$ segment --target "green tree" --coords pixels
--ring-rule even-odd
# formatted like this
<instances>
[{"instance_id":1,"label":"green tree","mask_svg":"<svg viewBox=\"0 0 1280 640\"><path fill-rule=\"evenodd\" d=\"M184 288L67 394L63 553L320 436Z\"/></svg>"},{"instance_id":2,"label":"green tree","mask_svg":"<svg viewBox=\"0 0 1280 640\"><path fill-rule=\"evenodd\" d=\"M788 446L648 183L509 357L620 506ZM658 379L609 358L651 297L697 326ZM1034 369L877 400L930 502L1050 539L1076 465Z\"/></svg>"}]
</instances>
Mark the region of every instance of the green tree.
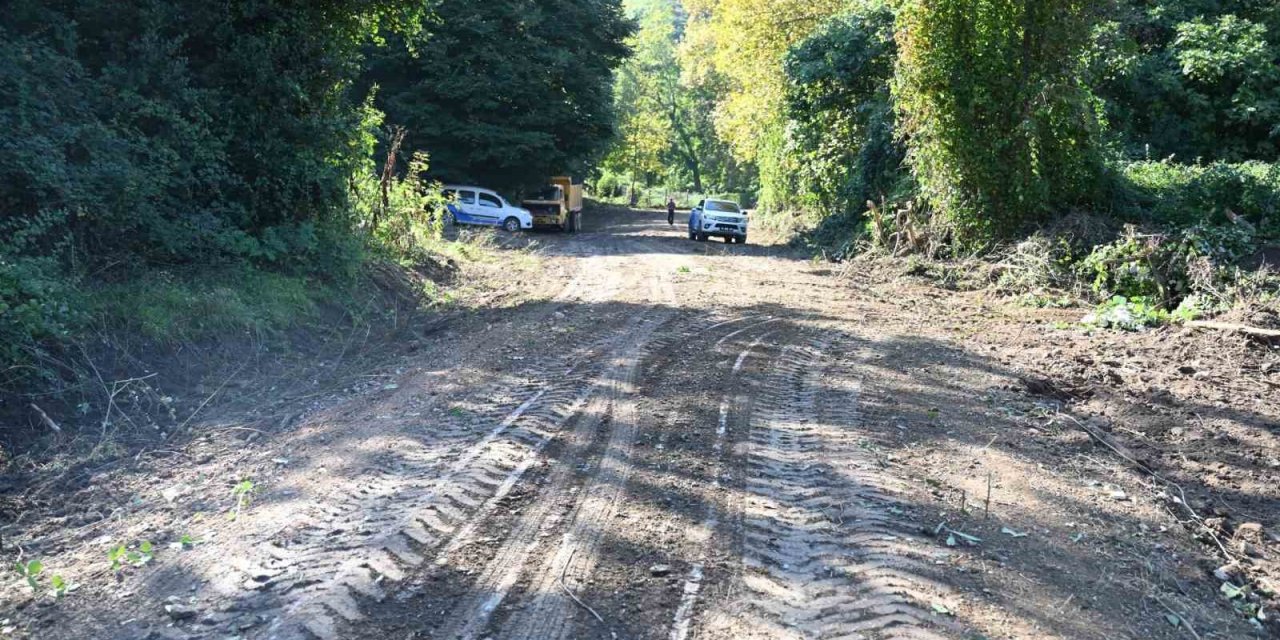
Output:
<instances>
[{"instance_id":1,"label":"green tree","mask_svg":"<svg viewBox=\"0 0 1280 640\"><path fill-rule=\"evenodd\" d=\"M634 54L620 69L615 86L616 106L624 131L645 131L646 136L626 136L615 147L606 165L610 170L621 173L637 171L649 175L663 173L701 193L708 185L708 177L719 189L727 188L731 173L724 165L732 161L716 134L712 117L715 95L711 87L695 81L683 70L690 54L683 41L685 18L683 7L677 0L647 0L633 3L630 9L640 28L629 42Z\"/></svg>"},{"instance_id":2,"label":"green tree","mask_svg":"<svg viewBox=\"0 0 1280 640\"><path fill-rule=\"evenodd\" d=\"M369 148L364 143L366 117L350 89L360 70L361 48L380 28L413 30L428 11L422 0L323 0L301 3L278 0L235 0L213 3L191 0L6 0L0 4L0 184L0 357L13 356L18 344L62 333L75 314L74 284L83 273L124 280L154 266L208 265L242 260L283 268L334 266L352 245L351 177L367 167Z\"/></svg>"},{"instance_id":3,"label":"green tree","mask_svg":"<svg viewBox=\"0 0 1280 640\"><path fill-rule=\"evenodd\" d=\"M615 133L611 85L614 70L629 53L623 42L632 30L616 0L500 0L478 3L461 0L443 0L433 7L437 20L424 31L405 38L389 33L386 46L373 49L365 86L376 85L376 106L387 114L387 123L407 127L406 149L430 151L433 175L448 181L475 182L506 191L539 185L550 175L565 173L582 174L597 160Z\"/></svg>"},{"instance_id":4,"label":"green tree","mask_svg":"<svg viewBox=\"0 0 1280 640\"><path fill-rule=\"evenodd\" d=\"M1110 132L1130 158L1163 158L1174 156L1183 162L1206 161L1280 160L1280 3L1258 0L1128 0L1114 4L1104 20L1096 26L1088 56L1091 86L1103 102Z\"/></svg>"},{"instance_id":5,"label":"green tree","mask_svg":"<svg viewBox=\"0 0 1280 640\"><path fill-rule=\"evenodd\" d=\"M784 65L787 81L787 110L796 155L800 158L793 189L797 197L826 212L859 213L867 200L880 198L892 191L901 173L903 150L896 139L889 87L894 68L896 49L893 38L894 14L885 3L871 2L854 4L848 11L831 19L789 51Z\"/></svg>"},{"instance_id":6,"label":"green tree","mask_svg":"<svg viewBox=\"0 0 1280 640\"><path fill-rule=\"evenodd\" d=\"M901 134L908 144L908 160L927 202L953 226L958 240L969 242L1017 232L1024 223L1041 220L1053 210L1090 202L1100 189L1101 157L1097 150L1090 96L1081 80L1081 58L1088 43L1094 7L1090 0L907 0L897 15L898 54L894 93Z\"/></svg>"}]
</instances>

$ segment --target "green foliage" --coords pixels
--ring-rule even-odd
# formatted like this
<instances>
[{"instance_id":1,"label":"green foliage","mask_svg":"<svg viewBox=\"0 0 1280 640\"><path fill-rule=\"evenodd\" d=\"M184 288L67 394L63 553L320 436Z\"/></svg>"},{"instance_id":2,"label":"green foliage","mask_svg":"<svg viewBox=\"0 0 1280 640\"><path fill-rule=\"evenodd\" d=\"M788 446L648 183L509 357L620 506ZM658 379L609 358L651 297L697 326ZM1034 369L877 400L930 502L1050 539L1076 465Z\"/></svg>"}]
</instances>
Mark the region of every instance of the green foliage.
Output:
<instances>
[{"instance_id":1,"label":"green foliage","mask_svg":"<svg viewBox=\"0 0 1280 640\"><path fill-rule=\"evenodd\" d=\"M256 491L256 486L251 480L245 479L235 485L233 489L232 494L235 504L231 510L227 515L229 520L235 521L239 518L243 510L248 507Z\"/></svg>"},{"instance_id":2,"label":"green foliage","mask_svg":"<svg viewBox=\"0 0 1280 640\"><path fill-rule=\"evenodd\" d=\"M314 317L318 304L336 296L331 287L306 276L264 270L246 266L229 266L223 269L172 271L156 269L144 275L121 282L100 285L82 299L89 316L100 319L112 329L122 329L158 342L170 344L208 339L219 335L249 333L262 336Z\"/></svg>"},{"instance_id":3,"label":"green foliage","mask_svg":"<svg viewBox=\"0 0 1280 640\"><path fill-rule=\"evenodd\" d=\"M151 541L143 541L134 548L122 544L110 550L107 557L113 572L118 572L127 565L139 568L151 562L154 557L155 547Z\"/></svg>"},{"instance_id":4,"label":"green foliage","mask_svg":"<svg viewBox=\"0 0 1280 640\"><path fill-rule=\"evenodd\" d=\"M439 183L428 181L424 178L429 169L427 153L418 152L413 155L403 176L389 172L380 177L367 175L352 180L353 201L358 217L371 236L375 248L395 259L414 260L429 246L442 238L447 203Z\"/></svg>"},{"instance_id":5,"label":"green foliage","mask_svg":"<svg viewBox=\"0 0 1280 640\"><path fill-rule=\"evenodd\" d=\"M380 30L416 30L429 4L411 0L328 0L300 5L272 0L219 3L145 0L63 2L7 1L0 31L0 182L0 361L18 361L38 343L76 332L86 318L86 274L118 283L161 265L167 269L249 264L280 270L308 268L342 274L361 253L352 239L351 178L366 170L370 148L365 142L367 113L351 96L362 46Z\"/></svg>"},{"instance_id":6,"label":"green foliage","mask_svg":"<svg viewBox=\"0 0 1280 640\"><path fill-rule=\"evenodd\" d=\"M43 562L34 559L25 563L20 562L15 564L15 568L18 573L27 582L33 593L38 591L38 579L43 570Z\"/></svg>"},{"instance_id":7,"label":"green foliage","mask_svg":"<svg viewBox=\"0 0 1280 640\"><path fill-rule=\"evenodd\" d=\"M65 223L65 213L45 212L29 218L15 217L0 221L0 361L19 361L21 350L33 341L54 338L64 335L76 322L80 315L74 305L74 290L58 254L65 249L65 240L53 241L59 227Z\"/></svg>"},{"instance_id":8,"label":"green foliage","mask_svg":"<svg viewBox=\"0 0 1280 640\"><path fill-rule=\"evenodd\" d=\"M376 106L387 114L387 123L407 127L406 149L431 151L435 176L446 182L480 183L502 191L542 185L549 176L563 174L584 175L613 134L612 73L628 52L622 42L632 30L616 0L501 0L479 3L462 0L441 0L431 5L436 21L423 30L408 35L386 34L386 46L371 48L363 85L377 85Z\"/></svg>"},{"instance_id":9,"label":"green foliage","mask_svg":"<svg viewBox=\"0 0 1280 640\"><path fill-rule=\"evenodd\" d=\"M1158 223L1179 226L1193 225L1200 222L1225 224L1238 215L1255 227L1262 238L1280 239L1280 165L1257 162L1230 164L1219 162L1208 165L1187 165L1163 161L1131 163L1124 167L1123 175L1129 188L1126 193L1134 200L1122 206L1141 213Z\"/></svg>"},{"instance_id":10,"label":"green foliage","mask_svg":"<svg viewBox=\"0 0 1280 640\"><path fill-rule=\"evenodd\" d=\"M1095 126L1089 94L1081 82L1079 61L1089 39L1092 0L907 0L897 14L898 59L893 91L902 135L908 143L908 160L926 200L953 225L958 240L972 242L1015 232L1028 222L1044 220L1050 212L1095 199L1101 187L1101 158L1094 142Z\"/></svg>"},{"instance_id":11,"label":"green foliage","mask_svg":"<svg viewBox=\"0 0 1280 640\"><path fill-rule=\"evenodd\" d=\"M606 199L615 197L619 193L620 185L620 179L618 175L614 173L606 171L596 180L593 186L593 195L599 198Z\"/></svg>"},{"instance_id":12,"label":"green foliage","mask_svg":"<svg viewBox=\"0 0 1280 640\"><path fill-rule=\"evenodd\" d=\"M55 599L60 599L63 597L70 587L70 586L61 575L52 575L50 578L50 584L51 588L50 593Z\"/></svg>"},{"instance_id":13,"label":"green foliage","mask_svg":"<svg viewBox=\"0 0 1280 640\"><path fill-rule=\"evenodd\" d=\"M1115 296L1100 305L1082 321L1087 326L1135 331L1163 324L1169 321L1171 315L1151 299L1141 296L1129 297Z\"/></svg>"},{"instance_id":14,"label":"green foliage","mask_svg":"<svg viewBox=\"0 0 1280 640\"><path fill-rule=\"evenodd\" d=\"M900 174L903 150L896 139L889 89L897 50L893 39L894 15L887 5L877 3L858 3L846 13L832 18L789 50L784 65L787 84L787 115L792 123L790 155L795 157L794 179L783 187L784 193L761 195L773 202L808 202L813 206L832 213L858 213L868 200L878 200L893 190Z\"/></svg>"},{"instance_id":15,"label":"green foliage","mask_svg":"<svg viewBox=\"0 0 1280 640\"><path fill-rule=\"evenodd\" d=\"M1086 57L1091 85L1101 101L1108 126L1119 147L1131 158L1177 158L1182 162L1210 161L1280 160L1280 11L1275 3L1244 0L1125 0L1111 4L1106 18L1094 28L1093 45Z\"/></svg>"},{"instance_id":16,"label":"green foliage","mask_svg":"<svg viewBox=\"0 0 1280 640\"><path fill-rule=\"evenodd\" d=\"M1103 297L1116 296L1149 300L1154 304L1167 307L1196 294L1211 293L1223 276L1255 245L1252 229L1243 225L1221 226L1197 225L1168 234L1144 234L1130 226L1117 241L1099 246L1079 262L1079 269L1090 279L1093 292Z\"/></svg>"},{"instance_id":17,"label":"green foliage","mask_svg":"<svg viewBox=\"0 0 1280 640\"><path fill-rule=\"evenodd\" d=\"M399 24L422 7L417 3L333 1L296 6L277 2L214 4L193 1L162 3L152 1L53 3L18 0L8 6L0 50L0 124L11 151L0 158L0 200L11 215L33 217L45 212L67 211L67 231L83 254L98 260L120 257L169 262L207 260L233 256L265 261L293 260L320 251L317 227L345 223L347 177L362 159L348 151L359 132L359 111L345 90L356 71L360 44L382 20Z\"/></svg>"}]
</instances>

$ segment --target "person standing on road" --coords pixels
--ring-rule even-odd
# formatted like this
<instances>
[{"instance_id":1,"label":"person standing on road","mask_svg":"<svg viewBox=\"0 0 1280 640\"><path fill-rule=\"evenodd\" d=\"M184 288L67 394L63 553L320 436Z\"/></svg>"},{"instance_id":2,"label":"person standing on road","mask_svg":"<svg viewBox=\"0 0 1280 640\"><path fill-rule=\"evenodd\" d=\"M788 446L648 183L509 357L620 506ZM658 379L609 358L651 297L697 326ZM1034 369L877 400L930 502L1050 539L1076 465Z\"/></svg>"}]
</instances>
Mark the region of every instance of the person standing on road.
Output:
<instances>
[{"instance_id":1,"label":"person standing on road","mask_svg":"<svg viewBox=\"0 0 1280 640\"><path fill-rule=\"evenodd\" d=\"M668 222L670 226L674 226L674 221L676 206L676 204L673 197L669 197L667 204Z\"/></svg>"}]
</instances>

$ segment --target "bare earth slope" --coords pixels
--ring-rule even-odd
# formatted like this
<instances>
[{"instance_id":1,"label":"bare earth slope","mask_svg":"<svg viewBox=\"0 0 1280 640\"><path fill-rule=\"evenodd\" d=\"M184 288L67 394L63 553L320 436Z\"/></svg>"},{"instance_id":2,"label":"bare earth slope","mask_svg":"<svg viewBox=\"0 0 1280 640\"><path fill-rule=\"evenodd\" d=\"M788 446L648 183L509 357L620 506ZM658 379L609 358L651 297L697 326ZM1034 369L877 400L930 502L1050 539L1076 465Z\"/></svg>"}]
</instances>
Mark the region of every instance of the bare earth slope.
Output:
<instances>
[{"instance_id":1,"label":"bare earth slope","mask_svg":"<svg viewBox=\"0 0 1280 640\"><path fill-rule=\"evenodd\" d=\"M1266 624L1247 620L1266 595L1226 597L1212 571L1238 555L1232 581L1264 586L1275 549L1277 449L1273 370L1252 371L1271 396L1222 392L1216 431L1187 417L1211 413L1157 375L1138 389L1094 373L1094 360L1114 361L1115 344L1011 317L990 301L866 274L835 274L778 248L691 242L654 212L594 211L582 235L539 235L546 280L509 286L548 293L511 308L482 310L435 333L410 358L389 364L378 384L319 405L277 430L246 440L224 435L194 442L181 455L187 462L138 482L145 469L93 478L70 500L111 514L86 524L72 514L31 513L6 534L4 554L37 558L79 587L55 603L12 574L0 591L1 637L82 638L561 639L590 638L1228 638L1267 635ZM1234 484L1208 480L1165 435L1176 426L1180 438L1229 437L1253 461ZM152 556L112 570L110 549L153 540ZM1085 434L1076 419L1161 474L1161 482ZM1216 472L1233 473L1211 445L1189 453ZM234 484L247 478L256 488L235 519ZM1251 362L1275 356L1234 342L1221 348ZM1178 502L1173 484L1188 491L1197 519Z\"/></svg>"}]
</instances>

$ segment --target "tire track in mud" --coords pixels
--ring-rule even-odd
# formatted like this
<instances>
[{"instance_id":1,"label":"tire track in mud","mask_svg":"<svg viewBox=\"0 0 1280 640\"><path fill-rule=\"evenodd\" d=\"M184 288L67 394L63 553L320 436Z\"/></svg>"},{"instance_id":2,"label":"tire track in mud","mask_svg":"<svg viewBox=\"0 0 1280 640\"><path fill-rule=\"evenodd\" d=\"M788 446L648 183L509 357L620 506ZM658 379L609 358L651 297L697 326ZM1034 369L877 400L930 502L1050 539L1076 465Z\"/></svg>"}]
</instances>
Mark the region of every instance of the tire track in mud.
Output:
<instances>
[{"instance_id":1,"label":"tire track in mud","mask_svg":"<svg viewBox=\"0 0 1280 640\"><path fill-rule=\"evenodd\" d=\"M605 531L631 472L630 454L637 428L634 389L638 369L654 353L661 353L689 339L692 335L742 321L746 318L723 320L706 327L707 318L685 319L683 327L673 334L665 328L676 317L674 292L668 267L661 258L647 257L651 268L640 272L648 280L650 297L659 304L646 305L646 313L655 317L621 332L628 340L599 382L604 391L590 400L568 441L579 450L570 456L591 471L581 492L574 485L575 464L562 461L551 473L532 506L521 516L473 586L471 595L456 605L446 619L454 621L435 632L443 638L478 638L518 581L529 571L530 560L542 540L553 534L563 520L569 522L554 553L533 572L536 592L544 596L522 608L524 619L506 627L518 629L520 637L553 638L566 631L567 608L575 606L555 586L576 557L584 560L581 566L589 572L601 534ZM610 428L605 446L598 459L581 460L588 451L592 436L606 421ZM651 342L651 335L663 328L665 336Z\"/></svg>"},{"instance_id":2,"label":"tire track in mud","mask_svg":"<svg viewBox=\"0 0 1280 640\"><path fill-rule=\"evenodd\" d=\"M719 525L719 510L717 501L708 501L706 508L706 515L698 528L692 535L699 539L703 547L699 557L692 565L683 587L680 604L674 616L670 634L671 640L687 640L692 628L693 617L704 578L704 570L709 550L706 546ZM718 408L718 418L715 436L712 446L711 494L719 494L721 487L723 453L732 407L738 404L740 394L734 386L748 358L773 332L768 332L759 336L739 353L730 371L725 393ZM776 320L771 318L736 331L723 337L716 344L717 348L729 339L750 329L770 324Z\"/></svg>"},{"instance_id":3,"label":"tire track in mud","mask_svg":"<svg viewBox=\"0 0 1280 640\"><path fill-rule=\"evenodd\" d=\"M861 383L851 364L833 364L828 341L817 342L785 349L751 420L743 483L741 599L720 603L706 615L700 638L836 639L943 638L955 636L956 624L929 611L931 603L949 604L953 595L930 569L929 544L916 536L920 526L905 519L893 495L895 483L859 443L856 428L863 419L859 406Z\"/></svg>"},{"instance_id":4,"label":"tire track in mud","mask_svg":"<svg viewBox=\"0 0 1280 640\"><path fill-rule=\"evenodd\" d=\"M343 523L311 528L311 543L300 553L275 551L272 570L304 577L277 582L284 604L265 634L273 640L312 636L325 640L343 638L343 626L363 619L358 599L384 600L383 580L398 581L436 555L436 562L469 541L479 523L516 486L549 443L600 387L593 382L608 368L607 355L616 351L617 338L607 338L590 348L577 349L567 370L557 369L559 359L530 373L515 398L525 398L512 411L495 403L479 424L497 424L479 439L452 453L404 452L397 457L398 469L380 468L378 478L366 480L373 488L360 490L373 500L350 500L343 508ZM611 243L604 247L592 247L579 260L579 273L540 316L548 317L568 305L594 305L613 300L622 289L621 270L616 269L618 247ZM334 530L355 530L371 534L355 546L326 544ZM443 436L476 435L474 426L446 427L435 432ZM498 397L505 385L497 382L480 395ZM628 320L628 326L646 323L643 315ZM320 581L308 583L307 576L324 575ZM453 460L441 469L441 460Z\"/></svg>"},{"instance_id":5,"label":"tire track in mud","mask_svg":"<svg viewBox=\"0 0 1280 640\"><path fill-rule=\"evenodd\" d=\"M438 549L509 492L551 438L585 401L594 388L589 382L603 368L603 356L614 350L610 340L602 340L595 346L577 349L566 358L575 364L565 370L564 358L549 356L529 365L519 383L505 376L467 394L479 408L465 415L448 415L430 428L398 434L396 445L407 445L370 462L362 473L312 501L312 506L288 526L284 544L258 545L266 550L252 558L232 560L240 575L216 584L221 596L232 603L205 619L225 632L244 629L251 637L340 639L342 623L361 620L360 598L384 599L384 583L402 581L408 570L421 565ZM593 264L581 260L578 273L538 316L547 317L572 303L598 304L611 298L622 288L616 270L592 268ZM252 629L254 623L272 619L269 627ZM477 345L463 345L463 357L476 350ZM439 403L433 398L424 409Z\"/></svg>"},{"instance_id":6,"label":"tire track in mud","mask_svg":"<svg viewBox=\"0 0 1280 640\"><path fill-rule=\"evenodd\" d=\"M749 321L753 316L715 321L700 316L685 319L671 332L666 324L653 323L650 329L636 335L632 351L618 356L613 373L605 376L606 392L594 397L584 409L569 440L577 443L577 452L565 456L552 471L532 506L526 509L470 589L471 595L455 605L443 618L450 621L432 633L442 638L530 638L545 639L579 637L575 625L577 606L561 587L562 575L568 581L590 575L603 535L608 533L631 471L630 453L637 427L632 386L642 365L656 355L683 348L694 336ZM527 581L527 588L520 590L525 599L514 606L516 612L494 630L493 616L515 589ZM588 455L592 439L607 438L599 455ZM584 482L574 482L575 470L592 469ZM653 330L663 330L667 335L646 343ZM549 554L540 564L532 561L541 549ZM607 422L611 429L605 434L595 434Z\"/></svg>"}]
</instances>

